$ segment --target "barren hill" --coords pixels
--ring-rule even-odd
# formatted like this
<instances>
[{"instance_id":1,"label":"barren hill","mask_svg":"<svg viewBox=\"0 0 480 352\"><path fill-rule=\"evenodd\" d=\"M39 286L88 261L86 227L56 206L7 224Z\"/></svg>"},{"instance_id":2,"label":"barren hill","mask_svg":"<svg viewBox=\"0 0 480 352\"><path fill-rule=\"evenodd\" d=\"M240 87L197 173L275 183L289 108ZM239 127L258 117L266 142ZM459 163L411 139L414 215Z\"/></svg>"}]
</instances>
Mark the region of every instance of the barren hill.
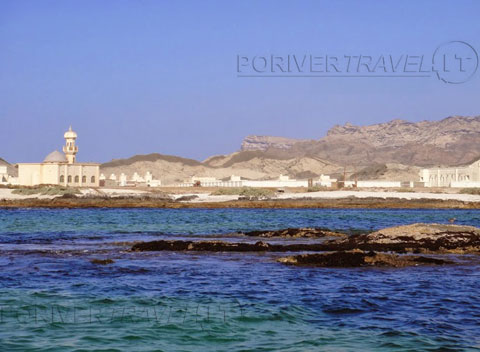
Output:
<instances>
[{"instance_id":1,"label":"barren hill","mask_svg":"<svg viewBox=\"0 0 480 352\"><path fill-rule=\"evenodd\" d=\"M223 179L236 175L248 179L268 179L275 178L282 174L303 178L314 177L323 173L339 172L340 166L317 159L308 157L292 158L273 158L258 152L241 152L223 156L214 157L202 163L193 160L158 154L138 155L131 158L112 161L101 165L101 171L107 178L113 173L118 176L122 172L131 177L135 171L143 176L149 170L155 178L160 179L166 184L180 182L192 176L211 176ZM215 160L223 161L216 165Z\"/></svg>"},{"instance_id":2,"label":"barren hill","mask_svg":"<svg viewBox=\"0 0 480 352\"><path fill-rule=\"evenodd\" d=\"M356 126L348 123L343 126L336 125L328 131L327 135L317 140L306 140L264 136L247 136L243 142L240 151L231 154L213 156L201 162L195 160L158 154L140 155L127 159L114 160L101 166L101 170L107 177L112 173L119 174L123 172L129 176L136 172L143 176L147 170L165 183L179 182L192 176L213 176L219 178L226 178L233 174L250 179L265 179L278 177L279 173L298 178L315 177L323 173L340 177L346 167L349 178L355 172L358 179L376 179L417 180L420 167L439 165L463 165L480 158L480 116L472 117L452 116L439 121L425 121L414 123L396 119L389 122L367 126Z\"/></svg>"}]
</instances>

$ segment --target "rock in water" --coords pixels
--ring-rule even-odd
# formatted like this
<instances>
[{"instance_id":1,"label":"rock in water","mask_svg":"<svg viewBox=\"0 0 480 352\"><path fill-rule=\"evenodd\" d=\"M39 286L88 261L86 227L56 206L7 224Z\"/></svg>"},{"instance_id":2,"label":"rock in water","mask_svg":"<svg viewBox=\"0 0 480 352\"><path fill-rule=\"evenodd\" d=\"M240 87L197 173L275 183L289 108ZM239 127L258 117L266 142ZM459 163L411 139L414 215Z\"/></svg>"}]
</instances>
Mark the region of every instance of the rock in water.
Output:
<instances>
[{"instance_id":1,"label":"rock in water","mask_svg":"<svg viewBox=\"0 0 480 352\"><path fill-rule=\"evenodd\" d=\"M93 264L105 265L109 264L113 264L114 262L114 260L110 259L92 259L90 262Z\"/></svg>"},{"instance_id":2,"label":"rock in water","mask_svg":"<svg viewBox=\"0 0 480 352\"><path fill-rule=\"evenodd\" d=\"M381 251L414 252L450 252L454 253L471 252L480 252L480 229L471 226L467 226L436 224L427 224L419 223L415 224L386 228L369 234L354 235L345 240L332 242L329 244L330 250L351 250L355 249Z\"/></svg>"},{"instance_id":3,"label":"rock in water","mask_svg":"<svg viewBox=\"0 0 480 352\"><path fill-rule=\"evenodd\" d=\"M320 228L286 228L288 229L274 230L259 230L242 233L245 235L251 237L264 237L268 238L273 237L280 237L303 238L311 238L334 237L342 237L346 238L348 236L345 234Z\"/></svg>"},{"instance_id":4,"label":"rock in water","mask_svg":"<svg viewBox=\"0 0 480 352\"><path fill-rule=\"evenodd\" d=\"M138 243L132 246L131 251L191 251L214 252L256 252L269 251L270 248L269 244L261 241L254 243L232 242L218 241L192 241L170 240L157 240L159 241L144 242Z\"/></svg>"},{"instance_id":5,"label":"rock in water","mask_svg":"<svg viewBox=\"0 0 480 352\"><path fill-rule=\"evenodd\" d=\"M389 254L381 253L357 251L339 251L339 252L315 254L304 254L280 258L278 261L285 264L299 266L334 267L402 267L420 265L436 265L453 264L453 262L441 259L419 256Z\"/></svg>"},{"instance_id":6,"label":"rock in water","mask_svg":"<svg viewBox=\"0 0 480 352\"><path fill-rule=\"evenodd\" d=\"M387 252L391 251L401 253L411 252L420 253L480 253L480 229L468 226L433 224L414 224L383 229L369 234L361 234L335 240L319 241L304 243L290 243L286 244L270 243L259 241L255 243L220 241L201 241L163 240L137 243L131 247L132 251L192 251L215 252L300 252L310 251L319 252L348 251L357 250L364 251ZM322 230L317 232L307 229L287 229L276 231L256 231L248 233L247 236L272 237L280 236L289 237L312 237L333 236L337 233Z\"/></svg>"}]
</instances>

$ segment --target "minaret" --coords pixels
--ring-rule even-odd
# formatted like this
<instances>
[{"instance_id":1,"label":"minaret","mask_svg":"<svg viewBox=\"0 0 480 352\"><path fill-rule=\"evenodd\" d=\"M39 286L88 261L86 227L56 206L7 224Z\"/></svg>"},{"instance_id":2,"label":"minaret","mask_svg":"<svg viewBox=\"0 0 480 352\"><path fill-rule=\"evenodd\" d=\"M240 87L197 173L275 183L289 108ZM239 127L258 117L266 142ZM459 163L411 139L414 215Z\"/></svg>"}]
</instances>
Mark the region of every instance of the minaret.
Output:
<instances>
[{"instance_id":1,"label":"minaret","mask_svg":"<svg viewBox=\"0 0 480 352\"><path fill-rule=\"evenodd\" d=\"M78 151L78 147L74 145L77 137L77 134L73 131L72 130L71 125L69 129L64 135L64 137L66 141L66 145L63 148L63 152L64 152L68 162L68 164L72 164L75 163L76 155Z\"/></svg>"}]
</instances>

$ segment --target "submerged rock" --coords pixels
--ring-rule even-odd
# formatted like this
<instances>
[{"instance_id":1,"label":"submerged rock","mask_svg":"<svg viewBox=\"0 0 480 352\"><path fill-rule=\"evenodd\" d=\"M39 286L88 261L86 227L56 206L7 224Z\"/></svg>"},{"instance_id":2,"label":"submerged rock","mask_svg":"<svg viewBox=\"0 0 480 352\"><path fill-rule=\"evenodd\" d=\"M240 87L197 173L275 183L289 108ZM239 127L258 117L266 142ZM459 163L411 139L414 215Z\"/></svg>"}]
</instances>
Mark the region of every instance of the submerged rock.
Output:
<instances>
[{"instance_id":1,"label":"submerged rock","mask_svg":"<svg viewBox=\"0 0 480 352\"><path fill-rule=\"evenodd\" d=\"M243 233L244 235L252 237L264 237L268 238L275 237L300 238L312 238L335 237L345 237L346 239L347 235L339 232L331 231L327 229L317 228L286 228L288 229L274 230L261 230L246 232Z\"/></svg>"},{"instance_id":2,"label":"submerged rock","mask_svg":"<svg viewBox=\"0 0 480 352\"><path fill-rule=\"evenodd\" d=\"M332 267L402 267L418 265L436 265L453 264L453 262L441 259L421 256L400 255L370 252L356 251L340 251L338 252L315 254L304 254L286 257L278 259L279 262L290 265L301 266Z\"/></svg>"},{"instance_id":3,"label":"submerged rock","mask_svg":"<svg viewBox=\"0 0 480 352\"><path fill-rule=\"evenodd\" d=\"M197 251L220 252L250 252L267 251L271 250L271 246L267 243L260 241L252 243L217 241L193 241L171 240L157 240L159 241L144 242L138 243L132 246L132 251Z\"/></svg>"},{"instance_id":4,"label":"submerged rock","mask_svg":"<svg viewBox=\"0 0 480 352\"><path fill-rule=\"evenodd\" d=\"M90 262L93 264L105 265L109 264L113 264L114 262L114 260L110 259L92 259Z\"/></svg>"},{"instance_id":5,"label":"submerged rock","mask_svg":"<svg viewBox=\"0 0 480 352\"><path fill-rule=\"evenodd\" d=\"M194 241L172 240L160 240L156 241L135 243L131 248L132 251L191 251L214 252L282 252L317 251L321 251L325 250L323 244L319 243L305 243L282 245L284 244L272 244L261 241L254 243L219 241Z\"/></svg>"}]
</instances>

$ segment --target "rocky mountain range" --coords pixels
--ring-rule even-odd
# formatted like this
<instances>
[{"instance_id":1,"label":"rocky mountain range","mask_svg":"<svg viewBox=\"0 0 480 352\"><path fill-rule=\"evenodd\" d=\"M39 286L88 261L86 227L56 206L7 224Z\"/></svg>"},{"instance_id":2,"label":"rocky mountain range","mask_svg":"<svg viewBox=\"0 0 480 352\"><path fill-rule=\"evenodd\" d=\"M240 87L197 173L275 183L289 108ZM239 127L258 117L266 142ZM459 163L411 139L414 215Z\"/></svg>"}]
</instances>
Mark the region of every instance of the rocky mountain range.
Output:
<instances>
[{"instance_id":1,"label":"rocky mountain range","mask_svg":"<svg viewBox=\"0 0 480 352\"><path fill-rule=\"evenodd\" d=\"M423 121L415 123L397 119L389 122L367 126L356 126L348 123L342 126L336 125L328 131L327 135L317 140L304 140L281 137L249 135L245 138L239 151L231 154L214 156L200 162L195 160L155 154L141 156L109 162L101 166L102 172L106 175L123 172L130 176L135 172L142 174L149 171L166 183L177 182L192 176L214 176L218 178L226 178L233 174L250 179L265 179L277 177L282 173L298 178L315 177L323 173L341 177L345 169L350 178L355 176L359 179L378 179L417 180L419 168L437 165L451 166L468 164L480 157L480 116L472 117L452 116L438 121Z\"/></svg>"},{"instance_id":2,"label":"rocky mountain range","mask_svg":"<svg viewBox=\"0 0 480 352\"><path fill-rule=\"evenodd\" d=\"M342 165L364 165L394 163L416 166L448 165L452 166L466 164L480 158L480 116L472 117L452 116L439 121L423 121L416 123L396 119L389 122L367 126L356 126L348 123L342 126L337 125L330 129L326 136L314 141L310 140L290 140L290 147L279 148L275 138L262 136L256 138L249 136L246 144L249 150L260 150L265 151L276 149L282 154L287 154L293 157L308 156L312 155ZM260 141L256 147L256 140Z\"/></svg>"}]
</instances>

